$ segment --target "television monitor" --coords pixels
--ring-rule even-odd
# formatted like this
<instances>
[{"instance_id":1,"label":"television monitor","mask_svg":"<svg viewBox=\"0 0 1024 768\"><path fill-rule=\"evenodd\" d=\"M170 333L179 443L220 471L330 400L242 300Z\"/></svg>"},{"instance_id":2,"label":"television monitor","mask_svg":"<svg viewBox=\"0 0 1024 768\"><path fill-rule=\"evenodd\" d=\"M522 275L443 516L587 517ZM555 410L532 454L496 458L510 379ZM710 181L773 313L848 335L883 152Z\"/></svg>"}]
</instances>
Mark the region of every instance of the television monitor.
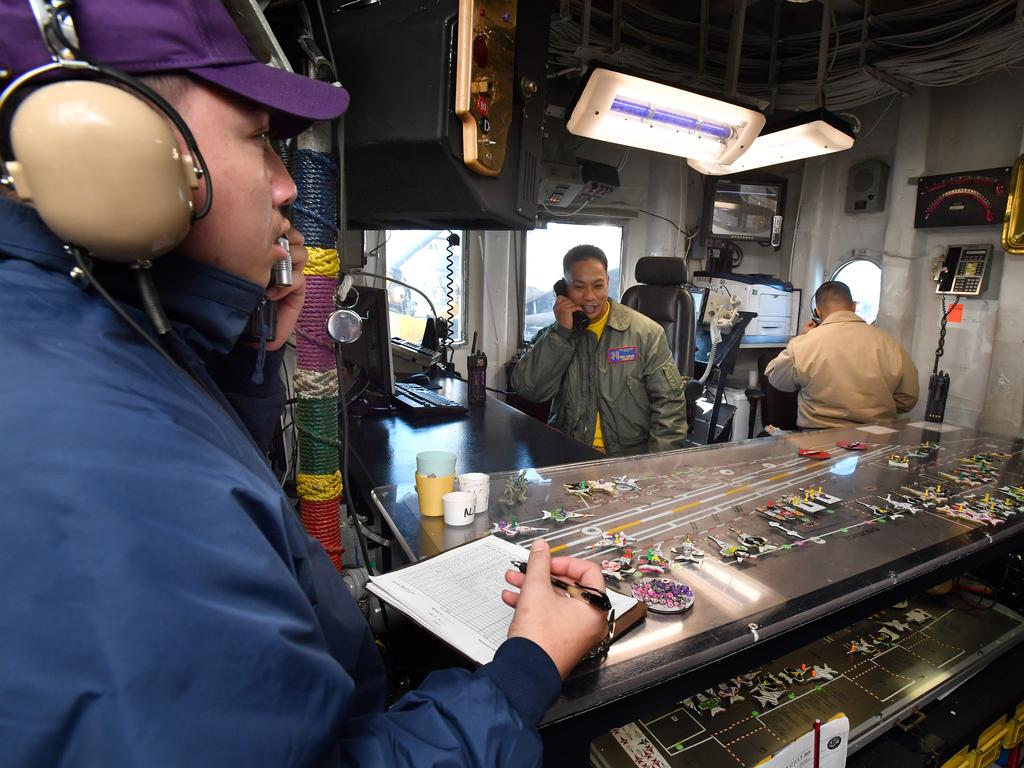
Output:
<instances>
[{"instance_id":1,"label":"television monitor","mask_svg":"<svg viewBox=\"0 0 1024 768\"><path fill-rule=\"evenodd\" d=\"M705 243L715 240L732 241L751 241L769 245L778 245L778 236L773 243L773 229L774 217L783 215L786 186L786 180L772 177L744 178L709 177L706 188L702 224L703 239Z\"/></svg>"},{"instance_id":2,"label":"television monitor","mask_svg":"<svg viewBox=\"0 0 1024 768\"><path fill-rule=\"evenodd\" d=\"M358 286L352 290L358 294L356 301L350 308L363 319L361 336L354 342L339 346L339 355L344 363L357 365L364 373L368 384L389 398L394 395L394 376L390 332L389 309L387 292L383 289Z\"/></svg>"}]
</instances>

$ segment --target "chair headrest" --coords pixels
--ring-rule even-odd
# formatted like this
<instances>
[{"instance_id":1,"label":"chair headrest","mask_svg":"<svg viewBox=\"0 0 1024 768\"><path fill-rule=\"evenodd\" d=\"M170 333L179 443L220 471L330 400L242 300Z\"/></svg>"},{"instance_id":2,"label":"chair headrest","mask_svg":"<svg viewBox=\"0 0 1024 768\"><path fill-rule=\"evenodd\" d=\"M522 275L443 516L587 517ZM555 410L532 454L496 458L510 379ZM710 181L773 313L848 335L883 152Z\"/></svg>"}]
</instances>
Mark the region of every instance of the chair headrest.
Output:
<instances>
[{"instance_id":1,"label":"chair headrest","mask_svg":"<svg viewBox=\"0 0 1024 768\"><path fill-rule=\"evenodd\" d=\"M686 263L683 259L672 257L659 257L649 256L640 258L636 264L635 271L635 278L638 283L654 285L680 286L686 283L687 279Z\"/></svg>"}]
</instances>

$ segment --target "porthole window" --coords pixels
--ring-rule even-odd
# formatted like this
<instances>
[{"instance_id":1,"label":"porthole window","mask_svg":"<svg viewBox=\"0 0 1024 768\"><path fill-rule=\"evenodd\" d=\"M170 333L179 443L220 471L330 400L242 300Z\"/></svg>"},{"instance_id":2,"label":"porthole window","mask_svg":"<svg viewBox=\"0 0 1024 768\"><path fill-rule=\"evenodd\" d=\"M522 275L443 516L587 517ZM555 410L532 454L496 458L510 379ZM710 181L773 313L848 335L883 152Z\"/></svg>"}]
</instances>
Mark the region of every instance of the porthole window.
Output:
<instances>
[{"instance_id":1,"label":"porthole window","mask_svg":"<svg viewBox=\"0 0 1024 768\"><path fill-rule=\"evenodd\" d=\"M856 312L866 323L874 323L878 315L881 291L881 269L877 263L867 259L856 259L842 265L832 275L832 280L845 283L850 289L853 299L857 305Z\"/></svg>"}]
</instances>

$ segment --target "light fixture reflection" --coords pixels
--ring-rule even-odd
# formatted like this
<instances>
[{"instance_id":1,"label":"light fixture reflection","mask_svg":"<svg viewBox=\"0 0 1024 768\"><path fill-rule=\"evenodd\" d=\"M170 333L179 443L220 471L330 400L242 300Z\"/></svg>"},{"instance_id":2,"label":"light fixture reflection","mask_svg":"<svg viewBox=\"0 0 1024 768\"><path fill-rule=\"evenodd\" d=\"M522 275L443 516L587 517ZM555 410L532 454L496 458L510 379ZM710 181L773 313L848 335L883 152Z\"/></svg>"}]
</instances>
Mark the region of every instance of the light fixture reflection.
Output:
<instances>
[{"instance_id":1,"label":"light fixture reflection","mask_svg":"<svg viewBox=\"0 0 1024 768\"><path fill-rule=\"evenodd\" d=\"M745 575L736 566L728 566L707 557L698 575L705 580L712 582L721 597L738 606L747 606L760 600L763 594L759 582Z\"/></svg>"}]
</instances>

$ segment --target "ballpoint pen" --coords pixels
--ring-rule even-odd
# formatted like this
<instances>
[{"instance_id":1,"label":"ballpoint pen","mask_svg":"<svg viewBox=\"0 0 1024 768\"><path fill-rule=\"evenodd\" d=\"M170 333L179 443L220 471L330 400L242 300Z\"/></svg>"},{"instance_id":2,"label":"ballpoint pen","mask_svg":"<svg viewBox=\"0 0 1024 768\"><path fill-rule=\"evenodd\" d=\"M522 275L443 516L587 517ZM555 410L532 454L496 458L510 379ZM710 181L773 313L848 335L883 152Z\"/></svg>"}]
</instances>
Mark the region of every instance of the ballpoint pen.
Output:
<instances>
[{"instance_id":1,"label":"ballpoint pen","mask_svg":"<svg viewBox=\"0 0 1024 768\"><path fill-rule=\"evenodd\" d=\"M578 597L584 600L589 604L604 611L612 610L611 602L605 593L595 588L579 584L578 582L566 583L552 576L550 580L552 586L563 590L571 597ZM516 561L511 561L512 567L525 575L528 564L524 561Z\"/></svg>"}]
</instances>

